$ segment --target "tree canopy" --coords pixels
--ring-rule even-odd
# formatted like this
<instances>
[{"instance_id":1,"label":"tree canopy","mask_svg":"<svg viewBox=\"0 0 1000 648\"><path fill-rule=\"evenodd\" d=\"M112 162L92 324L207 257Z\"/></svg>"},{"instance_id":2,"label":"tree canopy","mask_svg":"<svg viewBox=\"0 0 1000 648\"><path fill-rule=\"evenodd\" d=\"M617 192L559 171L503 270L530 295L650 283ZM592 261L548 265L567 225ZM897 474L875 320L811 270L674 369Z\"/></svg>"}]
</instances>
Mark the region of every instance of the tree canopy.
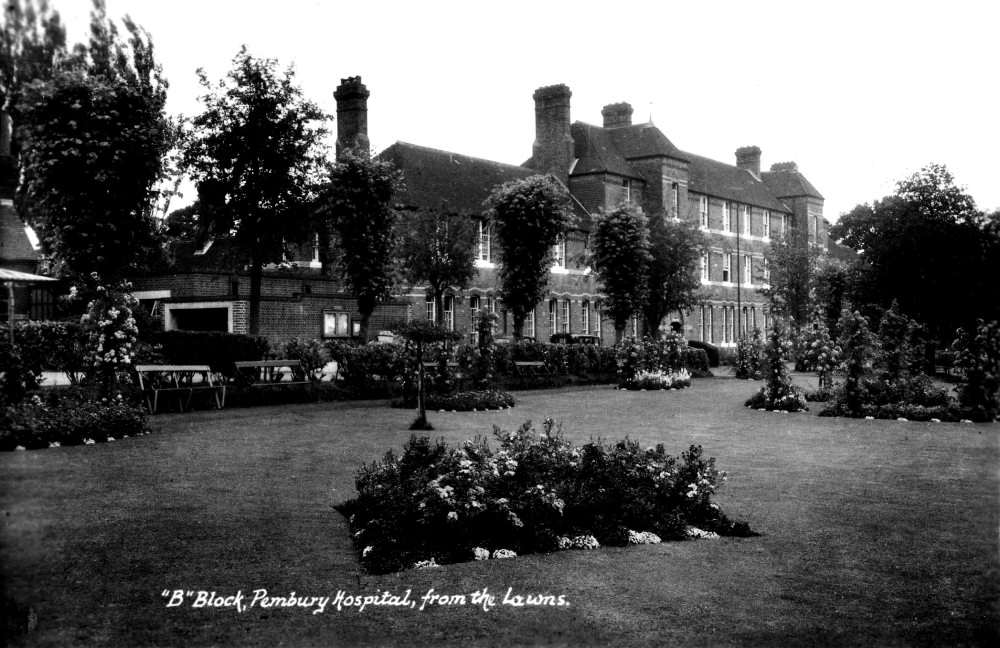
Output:
<instances>
[{"instance_id":1,"label":"tree canopy","mask_svg":"<svg viewBox=\"0 0 1000 648\"><path fill-rule=\"evenodd\" d=\"M403 277L413 284L426 283L428 293L435 302L435 322L441 326L443 315L443 294L450 288L465 289L476 274L475 262L476 252L477 222L467 215L451 211L445 205L440 209L424 209L405 214L400 222L400 247Z\"/></svg>"},{"instance_id":2,"label":"tree canopy","mask_svg":"<svg viewBox=\"0 0 1000 648\"><path fill-rule=\"evenodd\" d=\"M648 222L641 209L634 204L626 203L598 217L592 236L592 263L605 295L604 307L614 322L617 343L623 336L628 318L642 309L647 301L649 270L652 259Z\"/></svg>"},{"instance_id":3,"label":"tree canopy","mask_svg":"<svg viewBox=\"0 0 1000 648\"><path fill-rule=\"evenodd\" d=\"M340 251L339 268L341 275L356 298L361 318L361 339L367 339L370 317L376 305L388 297L396 280L395 263L397 212L394 205L394 195L403 188L401 173L389 162L372 158L362 153L349 152L342 155L333 167L316 203L316 215L323 229L332 233Z\"/></svg>"},{"instance_id":4,"label":"tree canopy","mask_svg":"<svg viewBox=\"0 0 1000 648\"><path fill-rule=\"evenodd\" d=\"M39 44L30 29L22 29L21 56L27 59L14 63L5 81L7 97L19 93L15 137L20 153L21 181L17 196L19 212L35 229L45 251L52 256L64 273L87 276L94 271L111 280L154 260L160 250L152 212L159 195L155 188L165 175L164 159L177 133L164 111L167 87L155 62L150 36L127 17L124 22L129 35L128 44L121 42L116 26L105 17L103 1L97 0L91 18L91 38L88 46L80 45L61 63L55 53L65 51L57 18L47 18L44 41ZM33 73L41 75L27 84L25 75Z\"/></svg>"},{"instance_id":5,"label":"tree canopy","mask_svg":"<svg viewBox=\"0 0 1000 648\"><path fill-rule=\"evenodd\" d=\"M766 255L769 271L768 288L758 289L762 295L769 299L771 312L776 315L788 317L794 329L804 325L809 320L814 279L817 273L819 258L819 250L809 243L805 232L792 229L785 237L773 241Z\"/></svg>"},{"instance_id":6,"label":"tree canopy","mask_svg":"<svg viewBox=\"0 0 1000 648\"><path fill-rule=\"evenodd\" d=\"M1000 315L1000 289L996 281L996 269L999 265L997 237L989 222L976 208L974 201L956 182L946 166L931 164L897 184L895 193L869 204L859 205L843 216L831 230L831 235L860 252L858 296L884 310L897 298L902 312L927 325L939 341L951 341L958 326L971 327L978 317L992 319Z\"/></svg>"},{"instance_id":7,"label":"tree canopy","mask_svg":"<svg viewBox=\"0 0 1000 648\"><path fill-rule=\"evenodd\" d=\"M315 199L326 163L327 148L324 144L327 116L295 86L293 67L279 72L277 60L253 58L244 46L233 60L233 67L224 79L213 85L201 69L197 73L206 92L201 98L206 110L193 119L193 130L185 152L184 163L196 183L201 210L198 216L209 233L216 236L232 236L250 260L251 276L249 327L251 335L259 331L261 269L265 264L283 261L286 242L296 242L310 233L309 207Z\"/></svg>"},{"instance_id":8,"label":"tree canopy","mask_svg":"<svg viewBox=\"0 0 1000 648\"><path fill-rule=\"evenodd\" d=\"M702 288L698 270L703 252L707 252L707 242L704 235L697 226L686 221L667 219L661 215L650 219L650 243L651 257L647 279L647 296L643 311L647 333L652 336L658 336L661 323L669 313L690 308L697 303L697 292Z\"/></svg>"},{"instance_id":9,"label":"tree canopy","mask_svg":"<svg viewBox=\"0 0 1000 648\"><path fill-rule=\"evenodd\" d=\"M569 193L553 176L536 175L524 179L507 182L495 188L487 199L485 216L494 226L498 250L500 297L512 314L515 337L521 338L525 318L541 299L548 283L548 273L553 261L553 248L575 223Z\"/></svg>"}]
</instances>

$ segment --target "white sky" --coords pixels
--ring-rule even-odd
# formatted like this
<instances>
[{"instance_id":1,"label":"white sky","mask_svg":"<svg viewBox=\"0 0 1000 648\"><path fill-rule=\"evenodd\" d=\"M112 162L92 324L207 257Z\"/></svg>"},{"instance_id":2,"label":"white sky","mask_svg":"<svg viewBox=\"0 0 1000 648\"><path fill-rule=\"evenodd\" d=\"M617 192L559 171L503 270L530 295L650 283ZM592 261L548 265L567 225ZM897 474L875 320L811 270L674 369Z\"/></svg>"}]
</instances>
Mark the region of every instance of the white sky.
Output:
<instances>
[{"instance_id":1,"label":"white sky","mask_svg":"<svg viewBox=\"0 0 1000 648\"><path fill-rule=\"evenodd\" d=\"M825 213L831 221L855 205L891 194L895 183L930 162L945 164L983 209L1000 208L999 57L995 43L1000 7L996 0L816 2L603 1L496 0L492 2L321 0L107 0L108 15L116 19L128 13L150 32L170 87L167 111L195 115L201 108L195 70L202 66L213 81L224 76L242 43L252 55L295 65L297 81L307 96L334 115L333 92L342 77L360 75L369 90L369 133L374 153L399 140L514 164L529 158L534 134L533 90L546 84L565 83L572 89L572 119L599 124L603 105L625 100L635 107L634 121L652 120L681 149L732 164L738 146L760 145L763 169L775 162L792 160L826 198ZM90 0L49 0L69 25L71 42L83 39ZM191 188L171 208L193 201Z\"/></svg>"}]
</instances>

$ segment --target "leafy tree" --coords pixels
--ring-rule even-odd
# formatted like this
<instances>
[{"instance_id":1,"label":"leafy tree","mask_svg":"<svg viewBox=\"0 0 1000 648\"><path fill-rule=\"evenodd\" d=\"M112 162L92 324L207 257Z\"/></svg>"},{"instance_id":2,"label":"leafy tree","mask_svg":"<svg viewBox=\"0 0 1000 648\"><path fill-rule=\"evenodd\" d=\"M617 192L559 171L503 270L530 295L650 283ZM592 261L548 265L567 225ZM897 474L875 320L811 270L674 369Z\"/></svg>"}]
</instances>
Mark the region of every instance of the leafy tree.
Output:
<instances>
[{"instance_id":1,"label":"leafy tree","mask_svg":"<svg viewBox=\"0 0 1000 648\"><path fill-rule=\"evenodd\" d=\"M425 283L435 305L435 324L443 324L443 294L451 287L465 289L476 273L475 262L477 223L468 216L443 208L438 210L422 210L406 215L401 223L402 234L400 238L403 276L412 283Z\"/></svg>"},{"instance_id":2,"label":"leafy tree","mask_svg":"<svg viewBox=\"0 0 1000 648\"><path fill-rule=\"evenodd\" d=\"M395 227L398 214L393 204L394 195L403 188L401 173L389 162L372 158L361 153L349 152L342 156L330 171L328 183L321 190L316 212L322 226L334 233L340 252L339 271L357 300L361 319L361 338L367 341L370 316L377 304L389 296L395 279L394 256L396 249Z\"/></svg>"},{"instance_id":3,"label":"leafy tree","mask_svg":"<svg viewBox=\"0 0 1000 648\"><path fill-rule=\"evenodd\" d=\"M817 270L819 251L815 246L809 244L805 232L792 231L786 238L773 241L766 255L770 271L769 288L759 289L760 293L770 301L771 313L784 316L790 319L794 330L806 323L809 315L811 302L811 290Z\"/></svg>"},{"instance_id":4,"label":"leafy tree","mask_svg":"<svg viewBox=\"0 0 1000 648\"><path fill-rule=\"evenodd\" d=\"M630 203L625 203L608 213L598 217L592 238L592 263L605 295L605 308L614 322L616 343L622 341L628 318L640 310L647 301L647 281L652 260L648 222L641 209Z\"/></svg>"},{"instance_id":5,"label":"leafy tree","mask_svg":"<svg viewBox=\"0 0 1000 648\"><path fill-rule=\"evenodd\" d=\"M553 261L553 248L572 226L574 220L568 191L552 176L535 175L524 179L507 182L494 189L486 202L486 216L494 225L498 245L500 297L512 314L515 339L521 337L525 318L541 299L548 282L548 273Z\"/></svg>"},{"instance_id":6,"label":"leafy tree","mask_svg":"<svg viewBox=\"0 0 1000 648\"><path fill-rule=\"evenodd\" d=\"M201 98L206 110L193 119L194 132L185 152L184 162L196 183L201 210L200 215L209 233L218 236L232 236L249 259L250 273L249 331L252 335L259 332L262 271L265 264L283 260L286 241L294 241L308 234L310 206L315 197L325 163L326 149L324 145L326 115L294 85L294 71L291 67L280 73L276 59L255 59L243 47L233 60L233 67L225 79L212 86L202 69L197 72L206 93Z\"/></svg>"},{"instance_id":7,"label":"leafy tree","mask_svg":"<svg viewBox=\"0 0 1000 648\"><path fill-rule=\"evenodd\" d=\"M164 112L167 88L154 59L150 36L126 17L129 42L123 45L114 26L104 15L103 2L97 1L91 20L92 37L89 46L78 45L63 69L53 70L50 79L40 78L16 90L22 94L16 110L20 116L15 138L20 144L21 184L17 195L19 211L38 232L41 244L66 273L86 276L95 271L109 281L148 264L160 249L152 212L159 195L155 187L165 177L164 158L173 143L175 128ZM48 45L39 45L37 65L40 74L47 74L41 59L46 52L57 51L57 20L46 27L52 35Z\"/></svg>"},{"instance_id":8,"label":"leafy tree","mask_svg":"<svg viewBox=\"0 0 1000 648\"><path fill-rule=\"evenodd\" d=\"M658 337L662 320L672 312L689 309L697 303L697 292L701 286L698 270L702 254L707 251L707 242L703 233L691 222L670 220L660 216L650 220L650 246L651 254L647 282L648 295L643 311L647 333Z\"/></svg>"},{"instance_id":9,"label":"leafy tree","mask_svg":"<svg viewBox=\"0 0 1000 648\"><path fill-rule=\"evenodd\" d=\"M66 33L58 12L50 11L47 1L41 0L37 7L32 0L26 0L23 6L20 0L6 0L4 8L4 20L0 32L0 108L10 114L15 124L21 123L21 116L18 104L26 86L36 80L49 80L57 70L59 62L67 58ZM12 151L17 156L17 148Z\"/></svg>"},{"instance_id":10,"label":"leafy tree","mask_svg":"<svg viewBox=\"0 0 1000 648\"><path fill-rule=\"evenodd\" d=\"M956 328L973 326L978 316L995 317L1000 311L1000 290L995 279L998 258L995 236L991 235L990 222L977 211L973 199L955 184L954 178L944 166L932 164L899 183L894 194L868 204L859 205L842 217L831 230L831 235L858 250L863 271L858 274L864 280L857 290L883 310L897 298L901 312L927 325L932 336L940 340L950 340Z\"/></svg>"}]
</instances>

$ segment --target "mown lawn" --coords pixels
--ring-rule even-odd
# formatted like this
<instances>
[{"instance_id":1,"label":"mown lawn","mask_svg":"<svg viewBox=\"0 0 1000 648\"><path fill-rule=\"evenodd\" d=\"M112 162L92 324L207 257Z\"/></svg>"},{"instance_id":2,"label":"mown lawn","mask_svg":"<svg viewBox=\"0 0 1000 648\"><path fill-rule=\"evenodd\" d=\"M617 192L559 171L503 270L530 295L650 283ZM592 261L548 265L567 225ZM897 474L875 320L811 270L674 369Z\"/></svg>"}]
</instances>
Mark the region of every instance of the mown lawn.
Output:
<instances>
[{"instance_id":1,"label":"mown lawn","mask_svg":"<svg viewBox=\"0 0 1000 648\"><path fill-rule=\"evenodd\" d=\"M629 437L679 453L692 443L700 444L730 476L717 501L731 517L747 520L762 536L529 556L375 577L360 572L344 520L331 506L352 496L355 468L404 443L413 413L374 404L324 403L157 416L152 435L108 444L0 454L3 586L11 645L316 646L344 645L455 646L562 645L654 646L801 645L999 645L1000 425L844 420L749 411L741 405L758 384L718 377L699 380L682 392L619 392L603 387L519 393L520 405L509 412L430 414L438 435L456 441L549 416L562 421L566 435L577 441ZM420 610L384 607L314 613L300 609L167 609L164 590L207 590L226 595L263 588L273 595L405 594L418 601L429 588L443 594L496 593L563 595L571 606L551 608L451 606ZM29 633L24 628L28 607L37 619Z\"/></svg>"}]
</instances>

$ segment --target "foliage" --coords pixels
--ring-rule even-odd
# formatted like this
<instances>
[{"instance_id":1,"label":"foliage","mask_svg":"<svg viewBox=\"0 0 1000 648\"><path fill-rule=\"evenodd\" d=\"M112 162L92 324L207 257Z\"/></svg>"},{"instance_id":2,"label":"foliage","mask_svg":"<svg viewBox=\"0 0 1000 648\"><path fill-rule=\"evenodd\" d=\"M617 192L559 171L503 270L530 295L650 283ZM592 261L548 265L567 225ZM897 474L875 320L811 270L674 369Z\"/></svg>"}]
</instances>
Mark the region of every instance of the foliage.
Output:
<instances>
[{"instance_id":1,"label":"foliage","mask_svg":"<svg viewBox=\"0 0 1000 648\"><path fill-rule=\"evenodd\" d=\"M648 221L638 206L632 203L624 203L610 212L598 216L592 236L592 265L601 285L601 291L604 295L604 311L610 315L614 323L617 341L621 341L629 317L638 312L647 301L649 272L652 259Z\"/></svg>"},{"instance_id":2,"label":"foliage","mask_svg":"<svg viewBox=\"0 0 1000 648\"><path fill-rule=\"evenodd\" d=\"M294 338L284 343L282 358L287 359L299 360L306 376L315 381L321 380L323 370L328 360L325 345L319 340L313 339L301 340Z\"/></svg>"},{"instance_id":3,"label":"foliage","mask_svg":"<svg viewBox=\"0 0 1000 648\"><path fill-rule=\"evenodd\" d=\"M391 343L374 343L362 345L338 340L328 340L325 345L330 358L338 364L338 378L354 395L361 396L373 394L383 394L402 384L407 370L407 353L403 345Z\"/></svg>"},{"instance_id":4,"label":"foliage","mask_svg":"<svg viewBox=\"0 0 1000 648\"><path fill-rule=\"evenodd\" d=\"M65 28L57 11L51 11L47 3L42 0L37 8L32 0L27 0L22 7L20 0L7 0L4 4L4 18L0 32L0 107L11 115L14 124L21 123L21 115L18 108L24 88L34 80L49 80L57 69L58 61L67 57ZM16 140L12 144L12 155L17 158L19 150Z\"/></svg>"},{"instance_id":5,"label":"foliage","mask_svg":"<svg viewBox=\"0 0 1000 648\"><path fill-rule=\"evenodd\" d=\"M303 97L301 89L294 84L294 70L290 68L280 75L275 59L257 59L248 54L245 45L233 60L233 66L226 78L213 86L202 69L197 72L205 94L200 98L206 109L193 120L193 130L184 155L184 164L196 183L200 208L199 219L207 234L220 237L233 236L239 247L248 257L251 272L249 327L251 335L259 332L261 272L264 264L283 261L285 242L298 241L308 234L308 212L319 186L321 172L325 165L326 148L324 144L326 115L312 102Z\"/></svg>"},{"instance_id":6,"label":"foliage","mask_svg":"<svg viewBox=\"0 0 1000 648\"><path fill-rule=\"evenodd\" d=\"M548 282L548 273L553 261L553 247L575 223L568 191L554 177L537 175L524 179L507 182L493 190L486 202L486 217L494 226L498 248L500 298L512 313L515 338L521 338L525 318L541 299Z\"/></svg>"},{"instance_id":7,"label":"foliage","mask_svg":"<svg viewBox=\"0 0 1000 648\"><path fill-rule=\"evenodd\" d=\"M891 382L908 379L910 376L922 374L924 344L923 343L922 327L915 321L901 313L897 302L893 301L892 305L883 315L880 321L878 335L879 347L875 362L876 368L880 371L882 379Z\"/></svg>"},{"instance_id":8,"label":"foliage","mask_svg":"<svg viewBox=\"0 0 1000 648\"><path fill-rule=\"evenodd\" d=\"M685 364L687 349L686 342L680 334L669 333L660 338L626 338L615 347L619 382L622 386L642 372L662 372L668 374L687 368Z\"/></svg>"},{"instance_id":9,"label":"foliage","mask_svg":"<svg viewBox=\"0 0 1000 648\"><path fill-rule=\"evenodd\" d=\"M853 415L859 415L865 399L863 381L870 374L877 343L868 326L868 320L857 311L852 312L844 310L837 327L841 330L839 345L843 352L842 366L845 372L845 380L841 399L846 410Z\"/></svg>"},{"instance_id":10,"label":"foliage","mask_svg":"<svg viewBox=\"0 0 1000 648\"><path fill-rule=\"evenodd\" d=\"M78 445L113 440L149 433L144 407L126 400L120 393L112 397L98 399L87 393L78 391L50 390L47 395L36 395L16 405L11 405L0 411L0 450L34 449L65 445Z\"/></svg>"},{"instance_id":11,"label":"foliage","mask_svg":"<svg viewBox=\"0 0 1000 648\"><path fill-rule=\"evenodd\" d=\"M932 163L898 184L895 193L869 204L859 205L843 216L831 230L831 235L858 251L864 268L860 290L867 299L886 309L893 300L898 300L900 311L928 325L930 335L939 340L948 340L955 328L972 326L978 317L992 318L1000 316L1000 306L994 274L1000 259L1000 238L976 209L973 199L958 185L946 167Z\"/></svg>"},{"instance_id":12,"label":"foliage","mask_svg":"<svg viewBox=\"0 0 1000 648\"><path fill-rule=\"evenodd\" d=\"M662 216L651 218L649 225L651 258L646 282L647 296L643 311L647 333L658 336L662 320L671 312L688 310L697 303L697 294L702 286L698 270L702 254L707 251L707 241L703 232L694 224L685 220L670 220Z\"/></svg>"},{"instance_id":13,"label":"foliage","mask_svg":"<svg viewBox=\"0 0 1000 648\"><path fill-rule=\"evenodd\" d=\"M513 407L516 402L514 396L508 392L498 389L487 389L485 390L463 391L451 393L431 393L427 395L425 403L426 408L432 410L457 411L483 411ZM414 404L412 400L404 399L395 404L401 407L410 407Z\"/></svg>"},{"instance_id":14,"label":"foliage","mask_svg":"<svg viewBox=\"0 0 1000 648\"><path fill-rule=\"evenodd\" d=\"M994 420L1000 410L1000 331L1000 324L996 321L985 323L980 320L976 329L971 334L961 329L952 347L956 354L956 365L964 372L965 382L957 388L960 403L971 412L970 416L973 420L986 421Z\"/></svg>"},{"instance_id":15,"label":"foliage","mask_svg":"<svg viewBox=\"0 0 1000 648\"><path fill-rule=\"evenodd\" d=\"M687 345L693 349L700 350L706 354L707 365L704 370L708 371L710 367L718 367L720 364L720 351L718 347L708 343L696 340L688 340Z\"/></svg>"},{"instance_id":16,"label":"foliage","mask_svg":"<svg viewBox=\"0 0 1000 648\"><path fill-rule=\"evenodd\" d=\"M408 568L423 560L442 564L507 555L557 550L563 544L559 538L594 536L586 545L609 544L625 546L631 533L651 532L665 538L683 539L688 523L733 535L752 535L747 525L730 522L710 500L725 478L712 458L704 459L701 446L693 446L679 458L668 456L663 446L645 449L628 439L609 446L595 441L575 449L548 419L541 434L537 434L529 421L512 433L493 428L500 447L495 452L482 437L452 449L442 440L433 443L428 437L411 437L399 457L391 451L381 460L360 468L356 478L358 497L337 507L349 518L352 534L364 567L371 572L382 573Z\"/></svg>"},{"instance_id":17,"label":"foliage","mask_svg":"<svg viewBox=\"0 0 1000 648\"><path fill-rule=\"evenodd\" d=\"M672 390L685 388L691 386L691 375L685 368L673 371L653 370L642 370L638 372L631 378L625 380L621 385L621 389L632 390Z\"/></svg>"},{"instance_id":18,"label":"foliage","mask_svg":"<svg viewBox=\"0 0 1000 648\"><path fill-rule=\"evenodd\" d=\"M749 379L758 380L763 377L761 356L764 348L761 332L759 328L754 328L750 337L744 337L739 340L737 347L737 363L735 377L742 379Z\"/></svg>"},{"instance_id":19,"label":"foliage","mask_svg":"<svg viewBox=\"0 0 1000 648\"><path fill-rule=\"evenodd\" d=\"M270 345L267 339L262 337L220 332L178 331L167 331L155 334L151 339L158 351L160 360L167 364L190 364L209 365L213 371L231 378L236 376L234 362L241 361L263 360L269 355Z\"/></svg>"},{"instance_id":20,"label":"foliage","mask_svg":"<svg viewBox=\"0 0 1000 648\"><path fill-rule=\"evenodd\" d=\"M778 316L785 316L790 320L793 328L797 328L805 323L810 311L812 286L818 269L818 249L807 240L807 233L792 229L785 238L773 240L766 255L770 273L769 286L758 291L769 300L771 314Z\"/></svg>"},{"instance_id":21,"label":"foliage","mask_svg":"<svg viewBox=\"0 0 1000 648\"><path fill-rule=\"evenodd\" d=\"M837 325L841 312L855 301L864 300L857 286L860 274L857 268L831 256L823 256L819 261L812 283L812 297L813 319L818 310L830 335L835 339L840 335Z\"/></svg>"},{"instance_id":22,"label":"foliage","mask_svg":"<svg viewBox=\"0 0 1000 648\"><path fill-rule=\"evenodd\" d=\"M817 371L819 378L819 394L828 394L833 386L833 373L840 365L842 353L841 347L834 342L820 312L816 311L812 325L801 330L798 337L799 347L796 354L796 369L803 371Z\"/></svg>"},{"instance_id":23,"label":"foliage","mask_svg":"<svg viewBox=\"0 0 1000 648\"><path fill-rule=\"evenodd\" d=\"M40 380L40 370L36 370L35 364L26 358L18 346L12 346L8 340L2 340L0 344L0 365L3 369L0 379L0 406L19 403L23 400L27 393L38 388Z\"/></svg>"},{"instance_id":24,"label":"foliage","mask_svg":"<svg viewBox=\"0 0 1000 648\"><path fill-rule=\"evenodd\" d=\"M371 158L364 154L348 152L342 155L330 172L327 184L322 189L316 208L322 231L334 233L341 253L340 272L357 301L361 319L361 340L368 340L368 323L376 304L389 296L394 280L394 255L396 248L395 226L397 214L393 206L393 197L404 188L401 173L389 162ZM325 243L329 237L321 235L321 244Z\"/></svg>"},{"instance_id":25,"label":"foliage","mask_svg":"<svg viewBox=\"0 0 1000 648\"><path fill-rule=\"evenodd\" d=\"M465 289L477 272L475 267L477 223L468 216L442 208L443 209L421 210L407 214L401 220L400 253L404 277L412 284L424 283L435 304L436 323L442 326L444 313L443 297L448 288Z\"/></svg>"},{"instance_id":26,"label":"foliage","mask_svg":"<svg viewBox=\"0 0 1000 648\"><path fill-rule=\"evenodd\" d=\"M103 284L98 274L94 273L89 277L94 298L87 304L87 311L81 318L81 323L87 333L88 338L85 359L87 364L91 367L106 396L116 384L130 382L135 347L138 340L138 330L132 313L138 306L138 301L131 293L131 283L122 281L110 286Z\"/></svg>"},{"instance_id":27,"label":"foliage","mask_svg":"<svg viewBox=\"0 0 1000 648\"><path fill-rule=\"evenodd\" d=\"M792 384L786 364L788 362L791 345L780 322L776 319L768 334L768 340L764 350L764 363L763 368L764 384L758 392L746 402L747 406L754 409L765 409L769 411L777 411L796 412L808 409L802 391Z\"/></svg>"}]
</instances>

